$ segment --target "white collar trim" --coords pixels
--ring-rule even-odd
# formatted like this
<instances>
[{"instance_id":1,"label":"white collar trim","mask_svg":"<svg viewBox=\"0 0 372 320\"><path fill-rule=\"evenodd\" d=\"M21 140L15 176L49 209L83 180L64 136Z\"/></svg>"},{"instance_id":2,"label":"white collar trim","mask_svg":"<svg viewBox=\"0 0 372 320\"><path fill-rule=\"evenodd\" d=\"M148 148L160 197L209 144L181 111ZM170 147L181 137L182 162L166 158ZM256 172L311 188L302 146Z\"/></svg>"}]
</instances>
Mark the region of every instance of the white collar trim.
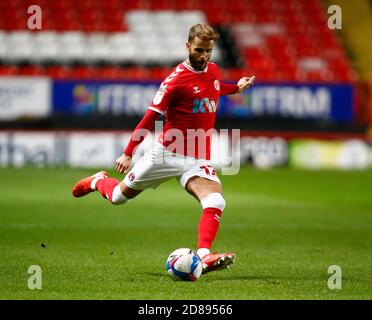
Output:
<instances>
[{"instance_id":1,"label":"white collar trim","mask_svg":"<svg viewBox=\"0 0 372 320\"><path fill-rule=\"evenodd\" d=\"M203 71L200 71L195 69L185 61L183 63L184 67L185 67L189 70L195 73L196 73L200 74L204 72L205 74L208 70L208 61L207 64Z\"/></svg>"}]
</instances>

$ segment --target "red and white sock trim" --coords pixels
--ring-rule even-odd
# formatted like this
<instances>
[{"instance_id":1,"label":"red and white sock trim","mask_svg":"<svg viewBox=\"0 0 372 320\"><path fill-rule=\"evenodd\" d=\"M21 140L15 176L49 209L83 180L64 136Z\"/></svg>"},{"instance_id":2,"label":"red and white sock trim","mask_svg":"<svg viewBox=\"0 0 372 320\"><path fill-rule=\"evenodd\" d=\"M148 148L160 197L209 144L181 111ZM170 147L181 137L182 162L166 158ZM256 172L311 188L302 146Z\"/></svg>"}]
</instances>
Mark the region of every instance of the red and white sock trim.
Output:
<instances>
[{"instance_id":1,"label":"red and white sock trim","mask_svg":"<svg viewBox=\"0 0 372 320\"><path fill-rule=\"evenodd\" d=\"M111 202L114 204L122 204L128 201L130 201L130 199L123 195L120 189L120 184L119 184L113 189Z\"/></svg>"},{"instance_id":2,"label":"red and white sock trim","mask_svg":"<svg viewBox=\"0 0 372 320\"><path fill-rule=\"evenodd\" d=\"M90 186L92 190L97 190L96 187L97 182L100 180L105 178L105 177L103 174L99 176L94 178L91 182L91 185Z\"/></svg>"}]
</instances>

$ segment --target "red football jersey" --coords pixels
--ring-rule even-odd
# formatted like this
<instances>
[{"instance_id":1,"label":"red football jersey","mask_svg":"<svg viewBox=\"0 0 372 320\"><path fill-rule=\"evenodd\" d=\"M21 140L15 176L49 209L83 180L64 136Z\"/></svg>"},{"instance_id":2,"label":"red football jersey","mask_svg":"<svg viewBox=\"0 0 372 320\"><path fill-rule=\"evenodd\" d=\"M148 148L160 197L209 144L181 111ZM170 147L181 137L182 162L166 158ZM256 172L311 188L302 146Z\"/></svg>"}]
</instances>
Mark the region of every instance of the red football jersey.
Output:
<instances>
[{"instance_id":1,"label":"red football jersey","mask_svg":"<svg viewBox=\"0 0 372 320\"><path fill-rule=\"evenodd\" d=\"M197 158L210 159L210 150L211 136L214 126L220 92L221 72L216 64L209 62L203 71L197 71L185 62L178 65L173 71L161 84L149 108L151 110L166 114L166 119L162 134L159 141L170 151ZM236 91L238 87L234 84L232 92Z\"/></svg>"}]
</instances>

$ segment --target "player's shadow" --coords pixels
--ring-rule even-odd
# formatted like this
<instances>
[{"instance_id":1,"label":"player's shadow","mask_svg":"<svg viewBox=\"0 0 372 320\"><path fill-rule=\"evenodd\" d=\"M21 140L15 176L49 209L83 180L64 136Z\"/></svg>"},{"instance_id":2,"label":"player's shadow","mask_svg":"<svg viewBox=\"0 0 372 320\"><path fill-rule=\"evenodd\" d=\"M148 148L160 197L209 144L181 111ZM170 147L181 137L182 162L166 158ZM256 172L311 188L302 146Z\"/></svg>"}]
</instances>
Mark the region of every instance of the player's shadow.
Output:
<instances>
[{"instance_id":1,"label":"player's shadow","mask_svg":"<svg viewBox=\"0 0 372 320\"><path fill-rule=\"evenodd\" d=\"M226 274L228 275L224 275L216 277L210 278L209 281L225 281L240 280L263 281L272 284L279 284L283 282L283 281L292 280L325 280L329 279L325 276L320 274L319 275L309 276L305 276L300 278L295 276L291 277L290 275L286 276L264 275L253 274L247 275L242 275L230 274L232 275Z\"/></svg>"},{"instance_id":2,"label":"player's shadow","mask_svg":"<svg viewBox=\"0 0 372 320\"><path fill-rule=\"evenodd\" d=\"M229 274L228 271L218 271L218 276L209 277L208 274L201 276L209 279L207 281L231 281L235 280L258 281L262 281L266 282L270 284L278 285L284 281L289 280L293 280L297 278L289 276L284 276L279 277L274 275L273 276L269 275L249 274L245 275ZM166 272L145 272L146 275L159 279L159 277L167 278L169 277ZM312 277L308 277L298 278L298 280L327 280L326 276L318 274Z\"/></svg>"},{"instance_id":3,"label":"player's shadow","mask_svg":"<svg viewBox=\"0 0 372 320\"><path fill-rule=\"evenodd\" d=\"M279 279L277 277L271 276L250 275L241 275L237 276L236 274L232 275L229 275L221 277L214 278L210 277L208 277L208 274L202 277L206 277L210 278L207 280L212 281L221 281L242 280L260 280L270 282L275 282ZM161 272L145 272L144 274L148 276L159 278L159 276L162 277L169 277L165 271L165 273ZM285 279L281 279L279 280L283 280Z\"/></svg>"},{"instance_id":4,"label":"player's shadow","mask_svg":"<svg viewBox=\"0 0 372 320\"><path fill-rule=\"evenodd\" d=\"M222 281L241 280L256 280L269 281L267 282L278 280L278 279L272 276L268 276L252 275L239 275L233 274L235 275L220 276L213 278L212 277L208 280L213 281Z\"/></svg>"}]
</instances>

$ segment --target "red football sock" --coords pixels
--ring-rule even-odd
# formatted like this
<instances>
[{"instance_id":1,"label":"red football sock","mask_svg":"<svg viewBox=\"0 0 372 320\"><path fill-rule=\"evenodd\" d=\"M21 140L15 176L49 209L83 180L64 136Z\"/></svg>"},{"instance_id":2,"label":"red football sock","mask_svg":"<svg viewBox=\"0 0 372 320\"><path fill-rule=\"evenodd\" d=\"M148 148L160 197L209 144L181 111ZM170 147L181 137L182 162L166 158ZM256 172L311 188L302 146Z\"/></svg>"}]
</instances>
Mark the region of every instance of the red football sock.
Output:
<instances>
[{"instance_id":1,"label":"red football sock","mask_svg":"<svg viewBox=\"0 0 372 320\"><path fill-rule=\"evenodd\" d=\"M119 181L113 178L104 178L106 179L101 179L97 181L96 185L96 189L100 192L102 196L110 201L112 201L112 198L113 190L119 183Z\"/></svg>"},{"instance_id":2,"label":"red football sock","mask_svg":"<svg viewBox=\"0 0 372 320\"><path fill-rule=\"evenodd\" d=\"M210 249L219 228L220 222L219 222L222 212L220 209L209 207L211 208L204 208L202 216L198 228L198 248L206 248Z\"/></svg>"}]
</instances>

